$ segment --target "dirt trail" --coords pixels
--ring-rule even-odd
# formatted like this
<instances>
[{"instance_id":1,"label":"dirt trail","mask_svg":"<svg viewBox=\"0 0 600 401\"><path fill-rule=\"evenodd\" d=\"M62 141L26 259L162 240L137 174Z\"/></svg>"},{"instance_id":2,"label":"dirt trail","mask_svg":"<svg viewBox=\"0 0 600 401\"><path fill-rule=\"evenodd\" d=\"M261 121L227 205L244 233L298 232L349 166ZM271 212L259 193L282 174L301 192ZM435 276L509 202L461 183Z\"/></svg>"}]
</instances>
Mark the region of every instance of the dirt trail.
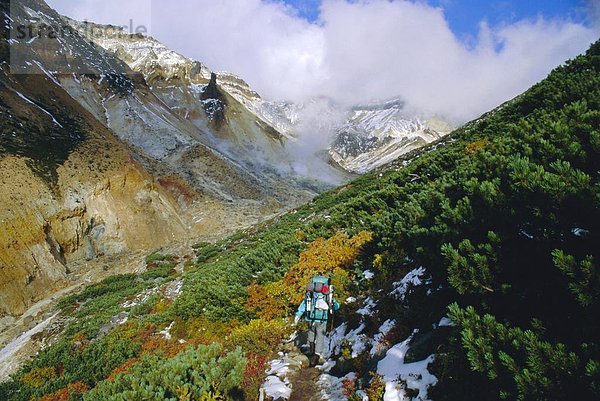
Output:
<instances>
[{"instance_id":1,"label":"dirt trail","mask_svg":"<svg viewBox=\"0 0 600 401\"><path fill-rule=\"evenodd\" d=\"M292 392L289 401L319 401L321 398L320 393L320 389L316 381L318 379L322 372L316 368L304 368L298 371L291 381L292 385Z\"/></svg>"}]
</instances>

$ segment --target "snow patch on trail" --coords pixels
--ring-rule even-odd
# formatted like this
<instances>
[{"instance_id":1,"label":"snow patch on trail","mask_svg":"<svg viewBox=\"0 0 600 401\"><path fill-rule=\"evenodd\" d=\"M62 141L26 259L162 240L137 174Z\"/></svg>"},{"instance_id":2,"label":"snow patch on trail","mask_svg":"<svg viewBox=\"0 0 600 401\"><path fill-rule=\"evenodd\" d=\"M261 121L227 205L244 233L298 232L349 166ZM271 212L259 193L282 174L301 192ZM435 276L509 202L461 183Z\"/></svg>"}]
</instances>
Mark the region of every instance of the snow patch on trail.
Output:
<instances>
[{"instance_id":1,"label":"snow patch on trail","mask_svg":"<svg viewBox=\"0 0 600 401\"><path fill-rule=\"evenodd\" d=\"M419 331L415 330L408 339L394 346L387 352L386 357L378 363L377 372L383 376L386 383L386 387L384 397L384 401L405 401L410 400L404 389L400 384L400 380L405 381L408 388L420 391L415 399L424 401L428 400L427 391L429 386L434 386L437 382L437 378L430 373L427 368L430 363L434 361L434 355L430 355L426 360L410 363L405 363L405 358L406 354L410 348L410 343L414 336Z\"/></svg>"},{"instance_id":2,"label":"snow patch on trail","mask_svg":"<svg viewBox=\"0 0 600 401\"><path fill-rule=\"evenodd\" d=\"M275 376L268 376L263 386L264 395L274 400L282 399L289 399L292 391L279 377Z\"/></svg>"},{"instance_id":3,"label":"snow patch on trail","mask_svg":"<svg viewBox=\"0 0 600 401\"><path fill-rule=\"evenodd\" d=\"M261 388L262 398L267 397L274 400L283 399L289 399L292 392L291 384L287 376L290 372L290 361L283 358L284 354L280 352L281 359L276 359L270 362L270 368L266 371L267 377Z\"/></svg>"},{"instance_id":4,"label":"snow patch on trail","mask_svg":"<svg viewBox=\"0 0 600 401\"><path fill-rule=\"evenodd\" d=\"M346 401L348 398L344 395L343 386L344 381L347 380L353 381L356 380L356 374L352 372L341 378L338 378L325 373L320 376L317 382L320 389L319 393L322 400L331 401Z\"/></svg>"},{"instance_id":5,"label":"snow patch on trail","mask_svg":"<svg viewBox=\"0 0 600 401\"><path fill-rule=\"evenodd\" d=\"M268 375L275 375L279 377L284 377L288 374L289 370L289 363L288 363L282 359L277 359L270 362L270 368L267 372Z\"/></svg>"}]
</instances>

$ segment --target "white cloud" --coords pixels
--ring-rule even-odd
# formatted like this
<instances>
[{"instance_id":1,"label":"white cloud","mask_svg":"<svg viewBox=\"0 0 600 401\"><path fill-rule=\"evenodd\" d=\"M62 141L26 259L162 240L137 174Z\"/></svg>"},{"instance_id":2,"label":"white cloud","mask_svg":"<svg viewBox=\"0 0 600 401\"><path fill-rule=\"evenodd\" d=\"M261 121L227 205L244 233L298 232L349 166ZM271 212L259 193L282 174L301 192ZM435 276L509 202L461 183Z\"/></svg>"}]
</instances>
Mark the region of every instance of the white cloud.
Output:
<instances>
[{"instance_id":1,"label":"white cloud","mask_svg":"<svg viewBox=\"0 0 600 401\"><path fill-rule=\"evenodd\" d=\"M204 62L211 68L229 70L241 76L266 97L298 101L320 95L330 96L339 102L350 104L401 96L416 110L439 114L461 121L472 118L513 97L544 77L550 70L566 60L584 51L599 35L599 30L566 20L526 20L508 25L491 27L482 21L479 35L474 45L467 45L452 33L441 8L434 8L423 2L376 0L324 0L321 17L317 24L311 24L301 18L290 8L277 1L245 0L172 0L153 2L152 34L176 50ZM84 14L105 16L105 12L96 15L95 8L106 2L88 0L70 8L68 0L50 0L50 5L60 5L62 10L80 18ZM137 11L130 9L112 9L113 17L126 20Z\"/></svg>"},{"instance_id":2,"label":"white cloud","mask_svg":"<svg viewBox=\"0 0 600 401\"><path fill-rule=\"evenodd\" d=\"M47 4L66 15L76 19L123 26L129 26L131 20L133 20L134 26L143 25L149 27L152 20L152 8L153 0L79 0L75 1L71 0L46 0Z\"/></svg>"}]
</instances>

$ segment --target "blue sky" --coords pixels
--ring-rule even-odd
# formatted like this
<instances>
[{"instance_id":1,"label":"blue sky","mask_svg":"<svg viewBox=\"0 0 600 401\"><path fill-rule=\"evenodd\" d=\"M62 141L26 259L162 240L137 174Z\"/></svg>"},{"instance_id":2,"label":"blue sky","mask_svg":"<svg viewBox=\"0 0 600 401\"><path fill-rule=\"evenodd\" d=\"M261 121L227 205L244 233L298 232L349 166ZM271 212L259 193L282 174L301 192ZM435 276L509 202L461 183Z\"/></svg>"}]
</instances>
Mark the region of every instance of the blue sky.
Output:
<instances>
[{"instance_id":1,"label":"blue sky","mask_svg":"<svg viewBox=\"0 0 600 401\"><path fill-rule=\"evenodd\" d=\"M562 18L569 18L581 23L586 17L585 9L586 5L586 0L427 0L426 3L443 9L453 32L460 37L473 37L477 35L480 21L484 20L493 26L514 22L525 19L534 19L541 15L549 19ZM307 20L313 22L317 21L319 16L319 8L322 0L284 0L284 2L293 7Z\"/></svg>"}]
</instances>

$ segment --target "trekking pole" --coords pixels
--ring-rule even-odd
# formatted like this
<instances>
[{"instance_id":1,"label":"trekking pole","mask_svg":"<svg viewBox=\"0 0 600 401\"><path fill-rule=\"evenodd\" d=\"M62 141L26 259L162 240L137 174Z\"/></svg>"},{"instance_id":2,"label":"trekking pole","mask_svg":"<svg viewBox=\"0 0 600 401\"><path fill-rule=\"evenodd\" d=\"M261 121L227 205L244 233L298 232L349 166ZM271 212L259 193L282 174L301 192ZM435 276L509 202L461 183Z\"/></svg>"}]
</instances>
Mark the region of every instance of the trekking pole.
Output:
<instances>
[{"instance_id":1,"label":"trekking pole","mask_svg":"<svg viewBox=\"0 0 600 401\"><path fill-rule=\"evenodd\" d=\"M333 354L332 345L333 336L332 336L334 325L334 315L333 310L330 314L330 321L329 340L329 347L330 356L334 355Z\"/></svg>"},{"instance_id":2,"label":"trekking pole","mask_svg":"<svg viewBox=\"0 0 600 401\"><path fill-rule=\"evenodd\" d=\"M334 324L335 309L334 306L334 289L332 284L330 287L329 301L330 311L330 320L329 341L329 349L332 354L331 344L333 339L332 332L333 334Z\"/></svg>"}]
</instances>

